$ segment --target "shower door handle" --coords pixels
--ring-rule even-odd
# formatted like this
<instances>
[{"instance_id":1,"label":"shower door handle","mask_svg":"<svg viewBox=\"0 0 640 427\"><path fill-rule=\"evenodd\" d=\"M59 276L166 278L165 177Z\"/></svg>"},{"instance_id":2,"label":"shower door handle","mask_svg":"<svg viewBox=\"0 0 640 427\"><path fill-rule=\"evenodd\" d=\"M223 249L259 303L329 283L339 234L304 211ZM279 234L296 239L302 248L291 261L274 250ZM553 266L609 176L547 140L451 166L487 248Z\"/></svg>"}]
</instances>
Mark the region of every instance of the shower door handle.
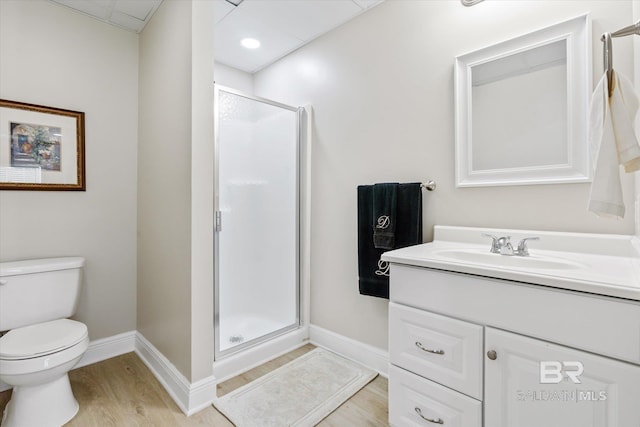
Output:
<instances>
[{"instance_id":1,"label":"shower door handle","mask_svg":"<svg viewBox=\"0 0 640 427\"><path fill-rule=\"evenodd\" d=\"M222 228L222 212L220 211L216 211L215 214L215 231L217 232L221 232Z\"/></svg>"}]
</instances>

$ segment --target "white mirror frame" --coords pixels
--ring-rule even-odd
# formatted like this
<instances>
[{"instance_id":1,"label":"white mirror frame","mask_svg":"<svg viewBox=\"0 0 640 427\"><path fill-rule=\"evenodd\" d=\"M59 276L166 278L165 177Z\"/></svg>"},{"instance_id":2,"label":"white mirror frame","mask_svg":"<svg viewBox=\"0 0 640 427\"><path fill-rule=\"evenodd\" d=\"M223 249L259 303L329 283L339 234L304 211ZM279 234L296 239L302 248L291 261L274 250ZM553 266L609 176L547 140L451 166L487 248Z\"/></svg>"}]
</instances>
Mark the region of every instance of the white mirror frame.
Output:
<instances>
[{"instance_id":1,"label":"white mirror frame","mask_svg":"<svg viewBox=\"0 0 640 427\"><path fill-rule=\"evenodd\" d=\"M569 183L589 182L591 178L591 169L587 136L588 114L592 83L591 40L591 24L589 16L585 15L494 45L456 57L455 66L455 141L456 187L463 187ZM475 66L548 44L566 39L567 53L567 133L568 163L529 167L519 167L488 170L472 170L472 70Z\"/></svg>"}]
</instances>

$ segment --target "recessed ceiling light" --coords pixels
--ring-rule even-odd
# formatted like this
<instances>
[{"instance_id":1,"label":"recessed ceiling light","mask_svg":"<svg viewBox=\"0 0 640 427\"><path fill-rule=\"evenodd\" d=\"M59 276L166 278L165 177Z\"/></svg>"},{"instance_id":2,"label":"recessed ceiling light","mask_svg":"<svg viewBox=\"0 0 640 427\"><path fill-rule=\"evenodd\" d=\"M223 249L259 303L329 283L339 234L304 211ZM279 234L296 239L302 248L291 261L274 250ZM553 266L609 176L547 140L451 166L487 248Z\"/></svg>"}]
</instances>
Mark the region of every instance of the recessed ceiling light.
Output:
<instances>
[{"instance_id":1,"label":"recessed ceiling light","mask_svg":"<svg viewBox=\"0 0 640 427\"><path fill-rule=\"evenodd\" d=\"M250 49L254 49L259 48L261 44L259 40L252 38L245 38L241 40L241 45L246 48Z\"/></svg>"}]
</instances>

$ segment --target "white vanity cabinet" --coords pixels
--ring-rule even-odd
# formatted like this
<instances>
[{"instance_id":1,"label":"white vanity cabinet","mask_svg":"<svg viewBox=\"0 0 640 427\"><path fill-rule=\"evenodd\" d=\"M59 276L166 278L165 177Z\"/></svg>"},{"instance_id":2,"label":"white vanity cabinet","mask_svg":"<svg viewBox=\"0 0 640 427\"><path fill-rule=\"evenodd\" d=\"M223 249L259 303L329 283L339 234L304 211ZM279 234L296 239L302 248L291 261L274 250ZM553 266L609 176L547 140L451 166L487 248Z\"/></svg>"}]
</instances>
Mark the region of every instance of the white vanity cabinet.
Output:
<instances>
[{"instance_id":1,"label":"white vanity cabinet","mask_svg":"<svg viewBox=\"0 0 640 427\"><path fill-rule=\"evenodd\" d=\"M485 346L488 351L495 351L496 359L485 361L485 425L500 427L533 427L548 426L567 427L640 426L640 367L608 358L508 332L487 327L485 331ZM540 361L549 362L545 383L541 383Z\"/></svg>"},{"instance_id":2,"label":"white vanity cabinet","mask_svg":"<svg viewBox=\"0 0 640 427\"><path fill-rule=\"evenodd\" d=\"M390 365L389 382L389 418L391 426L527 427L640 427L640 302L631 300L421 267L391 262L389 331Z\"/></svg>"}]
</instances>

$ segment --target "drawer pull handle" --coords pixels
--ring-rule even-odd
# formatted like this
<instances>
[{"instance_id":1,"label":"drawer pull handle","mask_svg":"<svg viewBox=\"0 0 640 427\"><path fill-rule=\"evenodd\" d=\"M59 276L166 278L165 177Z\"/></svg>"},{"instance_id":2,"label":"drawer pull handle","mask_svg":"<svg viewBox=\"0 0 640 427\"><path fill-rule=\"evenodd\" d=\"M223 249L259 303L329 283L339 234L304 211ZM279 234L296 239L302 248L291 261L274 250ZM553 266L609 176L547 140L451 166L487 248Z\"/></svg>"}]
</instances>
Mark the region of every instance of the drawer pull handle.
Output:
<instances>
[{"instance_id":1,"label":"drawer pull handle","mask_svg":"<svg viewBox=\"0 0 640 427\"><path fill-rule=\"evenodd\" d=\"M497 352L493 350L491 350L487 352L487 357L491 360L496 360L497 358Z\"/></svg>"},{"instance_id":2,"label":"drawer pull handle","mask_svg":"<svg viewBox=\"0 0 640 427\"><path fill-rule=\"evenodd\" d=\"M426 417L422 415L421 410L419 407L416 407L414 408L417 414L423 419L431 423L438 424L444 424L444 422L443 420L439 418L435 419L431 419Z\"/></svg>"},{"instance_id":3,"label":"drawer pull handle","mask_svg":"<svg viewBox=\"0 0 640 427\"><path fill-rule=\"evenodd\" d=\"M415 342L415 345L420 349L423 351L434 354L443 355L445 354L444 350L434 350L428 349L423 346L421 342Z\"/></svg>"}]
</instances>

